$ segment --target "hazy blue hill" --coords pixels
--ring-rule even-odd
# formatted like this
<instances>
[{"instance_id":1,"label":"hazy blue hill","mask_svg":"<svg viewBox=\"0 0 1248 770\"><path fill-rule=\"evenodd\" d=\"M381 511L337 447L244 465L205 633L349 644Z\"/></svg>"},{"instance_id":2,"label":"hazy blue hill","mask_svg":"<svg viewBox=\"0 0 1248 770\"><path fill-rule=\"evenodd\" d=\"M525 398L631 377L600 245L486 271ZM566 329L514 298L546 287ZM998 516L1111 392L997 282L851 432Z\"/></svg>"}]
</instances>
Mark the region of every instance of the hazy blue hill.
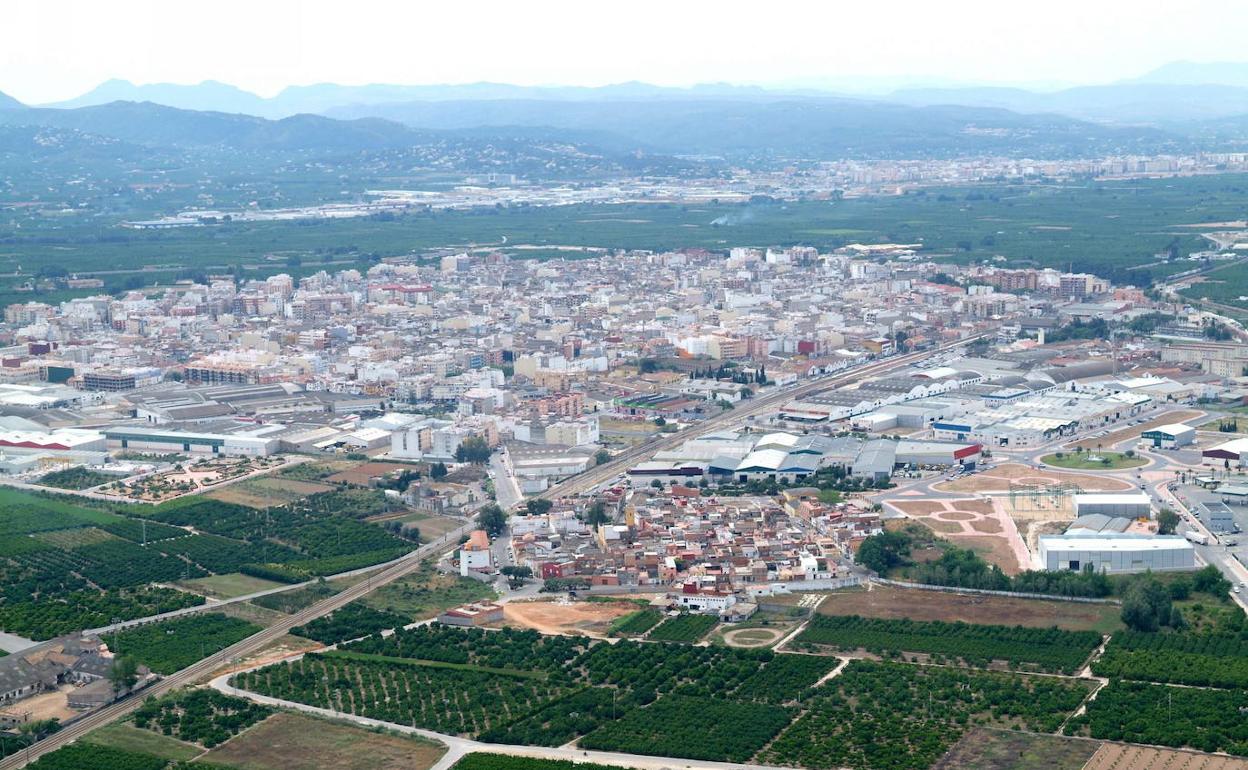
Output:
<instances>
[{"instance_id":1,"label":"hazy blue hill","mask_svg":"<svg viewBox=\"0 0 1248 770\"><path fill-rule=\"evenodd\" d=\"M890 101L913 105L959 105L1000 108L1022 113L1056 113L1080 119L1107 123L1170 124L1181 121L1213 119L1248 112L1248 89L1218 84L1188 85L1137 82L1111 85L1077 87L1054 92L1034 92L1021 89L999 88L909 89L889 95Z\"/></svg>"},{"instance_id":2,"label":"hazy blue hill","mask_svg":"<svg viewBox=\"0 0 1248 770\"><path fill-rule=\"evenodd\" d=\"M103 105L118 101L147 102L183 109L257 115L265 114L267 100L231 85L209 80L195 85L187 85L163 83L159 84L137 85L125 80L113 79L105 82L83 95L70 100L42 106L66 109Z\"/></svg>"},{"instance_id":3,"label":"hazy blue hill","mask_svg":"<svg viewBox=\"0 0 1248 770\"><path fill-rule=\"evenodd\" d=\"M34 108L0 114L0 122L18 125L54 126L119 139L130 143L154 146L199 148L208 147L266 150L352 151L406 147L429 137L397 123L374 119L342 121L318 116L304 115L273 121L253 116L177 109L151 103L114 102L109 104L71 109Z\"/></svg>"},{"instance_id":4,"label":"hazy blue hill","mask_svg":"<svg viewBox=\"0 0 1248 770\"><path fill-rule=\"evenodd\" d=\"M25 105L16 99L0 91L0 109L21 109L25 107Z\"/></svg>"},{"instance_id":5,"label":"hazy blue hill","mask_svg":"<svg viewBox=\"0 0 1248 770\"><path fill-rule=\"evenodd\" d=\"M340 118L379 117L422 128L451 130L485 126L547 126L554 129L606 130L646 147L677 154L712 153L731 155L879 156L908 157L976 152L1003 152L1049 156L1058 154L1085 155L1116 149L1139 149L1177 142L1179 138L1154 129L1117 130L1057 115L1023 115L999 109L955 106L915 106L833 98L792 98L783 100L747 100L704 99L649 101L567 102L543 100L470 100L359 105L331 110L327 114Z\"/></svg>"},{"instance_id":6,"label":"hazy blue hill","mask_svg":"<svg viewBox=\"0 0 1248 770\"><path fill-rule=\"evenodd\" d=\"M1142 83L1192 85L1214 84L1248 88L1248 63L1240 62L1204 62L1177 61L1168 63L1141 76L1123 82Z\"/></svg>"},{"instance_id":7,"label":"hazy blue hill","mask_svg":"<svg viewBox=\"0 0 1248 770\"><path fill-rule=\"evenodd\" d=\"M184 109L221 112L278 118L304 113L320 113L339 107L413 101L484 100L610 101L616 100L721 98L754 99L775 99L784 97L785 93L755 87L724 84L705 84L687 88L668 88L637 82L629 82L599 87L535 87L487 82L452 85L407 85L375 84L350 86L328 83L288 87L272 98L265 98L224 83L209 80L195 85L165 84L137 85L126 80L112 79L74 99L40 106L68 109L106 104L117 101L147 102Z\"/></svg>"}]
</instances>

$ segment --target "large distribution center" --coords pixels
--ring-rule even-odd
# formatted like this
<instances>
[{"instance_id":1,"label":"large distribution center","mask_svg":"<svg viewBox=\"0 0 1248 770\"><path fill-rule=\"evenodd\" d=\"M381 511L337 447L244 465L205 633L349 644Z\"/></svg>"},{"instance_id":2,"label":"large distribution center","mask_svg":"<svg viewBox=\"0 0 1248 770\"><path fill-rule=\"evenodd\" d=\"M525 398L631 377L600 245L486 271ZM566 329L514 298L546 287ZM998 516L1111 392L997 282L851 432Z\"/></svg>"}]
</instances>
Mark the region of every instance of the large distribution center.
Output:
<instances>
[{"instance_id":1,"label":"large distribution center","mask_svg":"<svg viewBox=\"0 0 1248 770\"><path fill-rule=\"evenodd\" d=\"M1039 555L1042 568L1048 570L1067 570L1078 571L1090 564L1096 572L1117 573L1129 573L1149 571L1195 570L1195 553L1192 544L1180 536L1164 536L1102 533L1090 534L1040 536L1039 541Z\"/></svg>"}]
</instances>

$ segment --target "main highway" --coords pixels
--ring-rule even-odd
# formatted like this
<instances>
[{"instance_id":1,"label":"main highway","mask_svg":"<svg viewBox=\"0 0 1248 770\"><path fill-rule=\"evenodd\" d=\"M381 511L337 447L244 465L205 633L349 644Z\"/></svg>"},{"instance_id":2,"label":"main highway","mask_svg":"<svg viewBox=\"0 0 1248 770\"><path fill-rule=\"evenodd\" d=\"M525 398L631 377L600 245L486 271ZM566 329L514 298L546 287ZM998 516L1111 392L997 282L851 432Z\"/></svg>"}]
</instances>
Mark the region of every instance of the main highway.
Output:
<instances>
[{"instance_id":1,"label":"main highway","mask_svg":"<svg viewBox=\"0 0 1248 770\"><path fill-rule=\"evenodd\" d=\"M151 685L137 694L90 713L22 751L0 761L0 770L14 770L136 710L148 696L158 697L195 682L238 659L254 653L275 641L295 627L323 616L417 569L426 558L450 549L475 525L469 523L419 548L364 580L334 595L278 621L253 635L219 651ZM553 486L540 496L550 499L580 494L614 478L642 459L656 452L672 448L690 439L732 426L775 409L790 400L853 384L910 366L934 355L967 345L996 331L983 333L923 351L893 356L852 368L834 376L827 376L786 388L778 388L680 432L663 435L637 446L585 472Z\"/></svg>"}]
</instances>

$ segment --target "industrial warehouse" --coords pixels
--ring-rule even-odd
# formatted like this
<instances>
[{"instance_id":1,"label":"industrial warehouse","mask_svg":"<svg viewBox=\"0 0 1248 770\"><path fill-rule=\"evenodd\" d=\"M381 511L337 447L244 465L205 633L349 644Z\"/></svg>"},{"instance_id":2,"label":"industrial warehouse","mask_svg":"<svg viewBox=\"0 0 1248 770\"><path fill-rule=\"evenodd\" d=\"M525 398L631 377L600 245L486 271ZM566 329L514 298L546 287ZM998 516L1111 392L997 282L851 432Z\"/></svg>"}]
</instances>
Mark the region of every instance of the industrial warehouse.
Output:
<instances>
[{"instance_id":1,"label":"industrial warehouse","mask_svg":"<svg viewBox=\"0 0 1248 770\"><path fill-rule=\"evenodd\" d=\"M867 440L850 436L836 437L801 435L780 432L761 435L732 432L713 434L688 441L676 449L656 453L654 459L637 464L627 472L633 480L699 483L704 479L709 483L746 482L758 480L791 483L800 482L823 468L839 468L851 476L872 480L888 479L897 468L940 468L957 467L974 468L980 459L981 447L974 443L885 439Z\"/></svg>"},{"instance_id":2,"label":"industrial warehouse","mask_svg":"<svg viewBox=\"0 0 1248 770\"><path fill-rule=\"evenodd\" d=\"M1025 369L1019 361L966 358L944 367L917 369L905 374L866 383L856 388L822 393L790 403L779 412L778 419L795 426L842 422L855 430L876 434L896 429L929 430L938 441L965 442L1000 448L1029 448L1131 419L1157 404L1193 399L1205 393L1201 386L1179 383L1160 376L1115 378L1111 361L1092 361L1066 366ZM1165 425L1146 438L1160 446L1178 447L1192 443L1194 436L1185 425Z\"/></svg>"},{"instance_id":3,"label":"industrial warehouse","mask_svg":"<svg viewBox=\"0 0 1248 770\"><path fill-rule=\"evenodd\" d=\"M1141 535L1103 532L1096 534L1071 534L1040 536L1038 552L1042 569L1079 571L1089 566L1096 571L1114 574L1153 571L1195 570L1195 553L1192 543L1180 536Z\"/></svg>"}]
</instances>

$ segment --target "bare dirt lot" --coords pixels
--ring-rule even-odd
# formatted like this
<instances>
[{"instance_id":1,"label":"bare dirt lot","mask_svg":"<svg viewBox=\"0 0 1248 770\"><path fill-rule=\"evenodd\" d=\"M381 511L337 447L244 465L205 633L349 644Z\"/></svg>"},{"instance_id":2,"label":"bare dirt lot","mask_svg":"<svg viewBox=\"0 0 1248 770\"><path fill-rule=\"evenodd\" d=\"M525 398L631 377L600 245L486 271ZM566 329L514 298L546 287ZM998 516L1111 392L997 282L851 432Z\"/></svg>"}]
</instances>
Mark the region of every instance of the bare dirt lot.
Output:
<instances>
[{"instance_id":1,"label":"bare dirt lot","mask_svg":"<svg viewBox=\"0 0 1248 770\"><path fill-rule=\"evenodd\" d=\"M725 645L732 647L754 648L770 646L778 642L789 629L769 628L740 628L723 631L722 638Z\"/></svg>"},{"instance_id":2,"label":"bare dirt lot","mask_svg":"<svg viewBox=\"0 0 1248 770\"><path fill-rule=\"evenodd\" d=\"M445 751L443 746L420 739L372 732L362 728L329 722L291 713L279 713L212 750L204 757L205 761L247 770L425 770L435 764Z\"/></svg>"},{"instance_id":3,"label":"bare dirt lot","mask_svg":"<svg viewBox=\"0 0 1248 770\"><path fill-rule=\"evenodd\" d=\"M207 496L217 500L260 508L287 503L313 494L334 490L332 485L270 476L247 480L210 492Z\"/></svg>"},{"instance_id":4,"label":"bare dirt lot","mask_svg":"<svg viewBox=\"0 0 1248 770\"><path fill-rule=\"evenodd\" d=\"M80 713L67 706L67 695L76 688L72 685L62 685L58 690L44 693L27 698L10 707L9 711L22 712L29 712L31 721L52 719L66 720Z\"/></svg>"},{"instance_id":5,"label":"bare dirt lot","mask_svg":"<svg viewBox=\"0 0 1248 770\"><path fill-rule=\"evenodd\" d=\"M1016 574L1030 565L1031 558L1015 525L1006 513L1002 500L949 499L933 500L901 500L887 500L887 505L898 510L959 546L973 550L1009 574Z\"/></svg>"},{"instance_id":6,"label":"bare dirt lot","mask_svg":"<svg viewBox=\"0 0 1248 770\"><path fill-rule=\"evenodd\" d=\"M1129 768L1133 770L1226 770L1248 770L1248 761L1231 757L1210 755L1193 752L1150 748L1107 743L1102 745L1085 765L1085 770L1115 770L1119 768Z\"/></svg>"},{"instance_id":7,"label":"bare dirt lot","mask_svg":"<svg viewBox=\"0 0 1248 770\"><path fill-rule=\"evenodd\" d=\"M1116 444L1132 439L1138 438L1141 433L1161 425L1179 423L1202 416L1204 412L1197 410L1174 410L1153 418L1139 425L1129 426L1121 428L1098 438L1085 438L1067 445L1071 447L1080 446L1086 449L1094 449L1099 446L1108 449L1113 448Z\"/></svg>"},{"instance_id":8,"label":"bare dirt lot","mask_svg":"<svg viewBox=\"0 0 1248 770\"><path fill-rule=\"evenodd\" d=\"M362 463L329 476L323 480L331 484L349 484L359 486L368 486L374 477L385 475L392 472L419 468L409 464L378 461Z\"/></svg>"},{"instance_id":9,"label":"bare dirt lot","mask_svg":"<svg viewBox=\"0 0 1248 770\"><path fill-rule=\"evenodd\" d=\"M1009 491L1010 482L1072 483L1087 491L1125 491L1133 488L1129 482L1103 475L1094 475L1035 468L1015 463L1008 463L985 471L933 485L933 489L946 492L970 492Z\"/></svg>"},{"instance_id":10,"label":"bare dirt lot","mask_svg":"<svg viewBox=\"0 0 1248 770\"><path fill-rule=\"evenodd\" d=\"M1003 530L1001 524L995 520L991 519L982 519L971 522L970 526L978 532L989 534L1000 534Z\"/></svg>"},{"instance_id":11,"label":"bare dirt lot","mask_svg":"<svg viewBox=\"0 0 1248 770\"><path fill-rule=\"evenodd\" d=\"M1094 741L993 729L977 728L968 732L939 760L932 766L932 770L961 770L966 767L981 770L1033 770L1040 767L1049 770L1079 770L1098 749L1099 744ZM1119 767L1135 768L1128 764Z\"/></svg>"},{"instance_id":12,"label":"bare dirt lot","mask_svg":"<svg viewBox=\"0 0 1248 770\"><path fill-rule=\"evenodd\" d=\"M973 594L967 594L873 585L870 590L854 589L833 592L819 605L818 612L825 615L853 615L890 619L907 618L920 621L958 621L973 623L1047 628L1055 625L1066 630L1095 630L1103 632L1120 628L1120 607L1112 604L1096 604Z\"/></svg>"},{"instance_id":13,"label":"bare dirt lot","mask_svg":"<svg viewBox=\"0 0 1248 770\"><path fill-rule=\"evenodd\" d=\"M531 628L547 634L584 634L604 637L612 621L639 609L637 604L625 601L615 602L585 602L563 603L552 601L509 602L504 607L504 624L524 628Z\"/></svg>"}]
</instances>

